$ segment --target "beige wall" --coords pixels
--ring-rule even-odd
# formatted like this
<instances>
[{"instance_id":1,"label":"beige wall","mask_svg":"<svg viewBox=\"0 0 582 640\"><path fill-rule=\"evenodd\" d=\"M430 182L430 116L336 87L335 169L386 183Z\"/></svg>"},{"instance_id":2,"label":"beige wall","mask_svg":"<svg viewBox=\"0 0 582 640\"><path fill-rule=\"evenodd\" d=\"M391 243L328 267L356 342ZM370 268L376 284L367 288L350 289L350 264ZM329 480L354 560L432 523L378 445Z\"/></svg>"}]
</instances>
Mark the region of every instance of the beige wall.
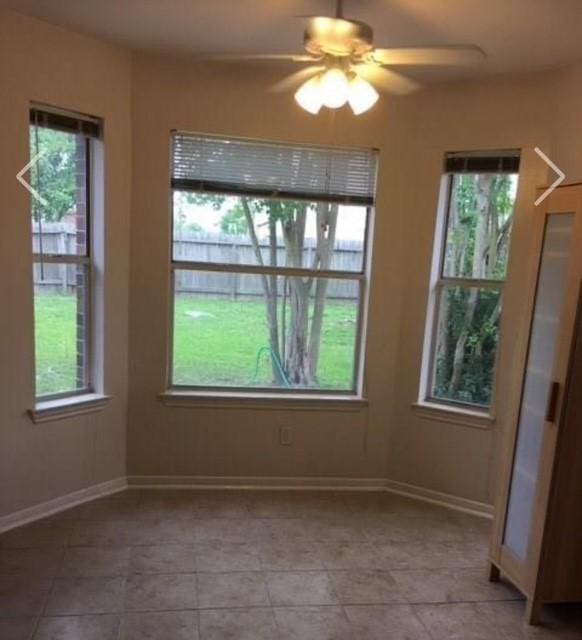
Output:
<instances>
[{"instance_id":1,"label":"beige wall","mask_svg":"<svg viewBox=\"0 0 582 640\"><path fill-rule=\"evenodd\" d=\"M33 20L2 12L0 16L0 86L2 229L0 236L0 272L12 274L1 282L0 345L0 515L122 475L181 475L388 478L476 500L490 501L495 440L520 381L512 350L512 326L524 312L521 291L527 275L528 222L536 185L546 181L545 167L533 153L534 145L549 150L576 180L582 178L582 159L575 135L582 106L582 66L561 72L432 87L410 98L384 98L373 111L357 119L344 112L311 117L297 108L289 96L264 93L276 76L263 70L196 66L187 62L128 53ZM346 411L335 408L302 409L209 405L181 408L164 406L156 396L164 389L167 354L169 287L169 134L172 128L266 139L378 147L381 153L366 366L367 408ZM25 415L33 395L32 309L28 196L13 177L27 161L27 109L31 99L105 117L107 282L106 305L106 391L114 397L105 412L34 426ZM524 151L518 208L512 244L511 277L506 295L497 425L487 430L420 419L410 407L416 401L441 163L445 150L521 147ZM278 445L279 426L293 427L293 446ZM129 420L126 414L129 379Z\"/></svg>"},{"instance_id":2,"label":"beige wall","mask_svg":"<svg viewBox=\"0 0 582 640\"><path fill-rule=\"evenodd\" d=\"M399 176L397 147L402 143L398 125L405 104L386 99L384 108L355 121L344 113L315 119L297 109L287 95L266 94L264 89L275 79L256 71L248 75L226 68L211 72L181 63L137 57L134 61L133 96L134 150L134 182L131 296L131 404L128 437L130 475L229 475L384 477L386 467L388 410L396 369L386 363L395 362L398 325L398 301L395 296L385 305L391 292L398 294L397 250L399 243L399 217L389 213L395 208L390 195L396 190ZM374 255L377 275L373 283L368 338L371 345L367 382L370 407L359 411L301 411L231 408L172 408L163 406L155 396L164 389L167 352L169 247L169 142L171 129L254 137L258 138L344 144L374 147L389 139L394 152L381 157ZM294 429L294 445L285 447L278 445L278 429L283 423ZM152 291L156 292L156 305L152 305Z\"/></svg>"},{"instance_id":3,"label":"beige wall","mask_svg":"<svg viewBox=\"0 0 582 640\"><path fill-rule=\"evenodd\" d=\"M403 164L402 201L404 260L415 267L400 282L402 299L398 359L399 376L394 397L387 472L389 478L484 502L491 500L491 472L496 432L503 426L508 398L508 386L521 372L511 369L514 358L511 329L524 311L520 291L526 278L524 258L529 248L529 217L533 210L535 187L545 182L546 168L532 150L535 145L547 150L550 142L549 129L550 115L547 111L544 75L540 74L525 78L511 77L478 84L462 84L433 89L423 100L421 95L409 113L406 151L401 160ZM487 429L434 421L420 417L411 410L411 405L417 398L436 215L436 206L442 157L447 150L522 148L518 200L511 244L510 280L504 303L505 321L502 328L502 360L499 365L495 424Z\"/></svg>"},{"instance_id":4,"label":"beige wall","mask_svg":"<svg viewBox=\"0 0 582 640\"><path fill-rule=\"evenodd\" d=\"M552 115L552 131L553 135L552 158L564 172L566 176L565 183L573 183L582 182L582 63L568 67L555 75L554 81L550 86L551 91L555 85L553 110Z\"/></svg>"},{"instance_id":5,"label":"beige wall","mask_svg":"<svg viewBox=\"0 0 582 640\"><path fill-rule=\"evenodd\" d=\"M333 123L328 112L316 118L298 111L289 96L269 95L263 90L274 78L259 70L248 76L226 67L213 72L190 65L140 56L134 60L133 109L134 137L134 218L132 252L130 405L128 474L133 475L193 475L386 477L481 501L490 500L490 465L496 428L480 429L420 419L410 409L417 396L437 198L443 154L448 150L522 147L524 151L520 196L513 246L515 279L521 280L520 259L527 244L528 218L536 184L545 182L545 168L533 153L533 145L548 148L550 141L550 118L545 104L546 76L537 75L428 89L411 98L384 98L378 108L357 120L340 112ZM155 397L164 387L168 323L168 228L169 133L172 128L271 139L379 147L380 165L366 371L369 408L355 412L254 410L235 406L178 408L164 406ZM295 429L292 447L278 445L278 428L282 423ZM155 309L151 304L151 291L163 292ZM514 316L520 312L519 301L507 304ZM506 351L511 362L511 340L507 340ZM503 387L498 405L503 408Z\"/></svg>"},{"instance_id":6,"label":"beige wall","mask_svg":"<svg viewBox=\"0 0 582 640\"><path fill-rule=\"evenodd\" d=\"M0 243L0 272L7 275L0 280L0 516L125 474L127 399L127 341L130 190L130 55L112 47L16 14L0 11ZM31 100L103 117L105 122L106 161L105 192L106 293L104 302L105 324L105 391L113 396L108 408L99 413L41 424L33 424L25 413L33 406L33 321L30 221L30 202L28 194L15 178L16 174L28 161L28 110Z\"/></svg>"}]
</instances>

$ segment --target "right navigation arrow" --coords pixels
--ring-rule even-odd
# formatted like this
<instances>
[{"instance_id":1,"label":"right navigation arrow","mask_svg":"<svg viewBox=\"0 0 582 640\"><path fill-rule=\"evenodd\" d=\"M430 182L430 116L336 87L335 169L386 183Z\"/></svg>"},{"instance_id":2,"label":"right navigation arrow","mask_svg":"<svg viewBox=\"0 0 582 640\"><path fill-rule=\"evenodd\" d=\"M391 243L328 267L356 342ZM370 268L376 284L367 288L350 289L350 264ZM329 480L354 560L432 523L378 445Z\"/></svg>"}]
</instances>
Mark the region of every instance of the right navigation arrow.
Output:
<instances>
[{"instance_id":1,"label":"right navigation arrow","mask_svg":"<svg viewBox=\"0 0 582 640\"><path fill-rule=\"evenodd\" d=\"M558 174L558 178L551 184L545 192L538 197L534 204L537 206L551 194L564 180L566 176L564 172L538 147L535 147L534 151L554 172Z\"/></svg>"}]
</instances>

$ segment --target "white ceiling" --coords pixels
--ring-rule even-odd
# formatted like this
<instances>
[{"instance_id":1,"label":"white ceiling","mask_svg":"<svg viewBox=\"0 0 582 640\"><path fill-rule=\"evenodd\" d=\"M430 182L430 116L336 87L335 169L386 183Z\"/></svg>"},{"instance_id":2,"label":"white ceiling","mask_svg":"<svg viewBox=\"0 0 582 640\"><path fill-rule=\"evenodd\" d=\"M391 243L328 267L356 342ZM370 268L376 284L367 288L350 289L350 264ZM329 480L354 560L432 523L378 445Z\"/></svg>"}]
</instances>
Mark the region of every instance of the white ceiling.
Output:
<instances>
[{"instance_id":1,"label":"white ceiling","mask_svg":"<svg viewBox=\"0 0 582 640\"><path fill-rule=\"evenodd\" d=\"M0 0L0 7L8 8L136 49L184 55L221 52L276 53L300 52L302 48L302 14L333 14L333 0ZM429 44L470 43L479 45L489 55L486 64L471 73L492 73L524 71L562 66L570 62L582 59L582 0L345 0L345 15L367 21L374 28L376 45L380 47Z\"/></svg>"}]
</instances>

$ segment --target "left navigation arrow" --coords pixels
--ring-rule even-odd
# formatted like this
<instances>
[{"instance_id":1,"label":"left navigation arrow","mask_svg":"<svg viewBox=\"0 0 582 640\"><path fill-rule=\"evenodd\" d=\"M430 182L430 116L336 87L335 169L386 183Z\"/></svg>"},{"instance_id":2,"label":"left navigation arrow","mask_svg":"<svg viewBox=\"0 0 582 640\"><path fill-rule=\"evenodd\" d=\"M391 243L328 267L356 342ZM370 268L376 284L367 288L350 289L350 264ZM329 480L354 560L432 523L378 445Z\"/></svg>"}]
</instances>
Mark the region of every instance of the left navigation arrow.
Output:
<instances>
[{"instance_id":1,"label":"left navigation arrow","mask_svg":"<svg viewBox=\"0 0 582 640\"><path fill-rule=\"evenodd\" d=\"M41 151L37 154L16 174L16 178L27 190L41 205L46 207L48 203L27 181L23 176L43 157L47 151L46 149Z\"/></svg>"}]
</instances>

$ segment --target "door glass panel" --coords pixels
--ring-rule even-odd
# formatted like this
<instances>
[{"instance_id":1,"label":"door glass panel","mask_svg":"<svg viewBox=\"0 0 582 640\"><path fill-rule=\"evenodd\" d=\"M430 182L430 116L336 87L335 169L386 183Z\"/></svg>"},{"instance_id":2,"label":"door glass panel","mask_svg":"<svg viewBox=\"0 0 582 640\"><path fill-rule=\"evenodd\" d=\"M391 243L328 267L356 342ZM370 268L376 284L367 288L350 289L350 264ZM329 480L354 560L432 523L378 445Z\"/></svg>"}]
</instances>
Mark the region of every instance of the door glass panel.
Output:
<instances>
[{"instance_id":1,"label":"door glass panel","mask_svg":"<svg viewBox=\"0 0 582 640\"><path fill-rule=\"evenodd\" d=\"M553 214L548 216L543 246L525 377L522 396L515 457L514 461L504 540L504 544L521 560L525 559L528 547L531 520L536 492L536 485L545 421L545 414L557 344L560 315L565 293L568 263L574 218L574 214Z\"/></svg>"}]
</instances>

